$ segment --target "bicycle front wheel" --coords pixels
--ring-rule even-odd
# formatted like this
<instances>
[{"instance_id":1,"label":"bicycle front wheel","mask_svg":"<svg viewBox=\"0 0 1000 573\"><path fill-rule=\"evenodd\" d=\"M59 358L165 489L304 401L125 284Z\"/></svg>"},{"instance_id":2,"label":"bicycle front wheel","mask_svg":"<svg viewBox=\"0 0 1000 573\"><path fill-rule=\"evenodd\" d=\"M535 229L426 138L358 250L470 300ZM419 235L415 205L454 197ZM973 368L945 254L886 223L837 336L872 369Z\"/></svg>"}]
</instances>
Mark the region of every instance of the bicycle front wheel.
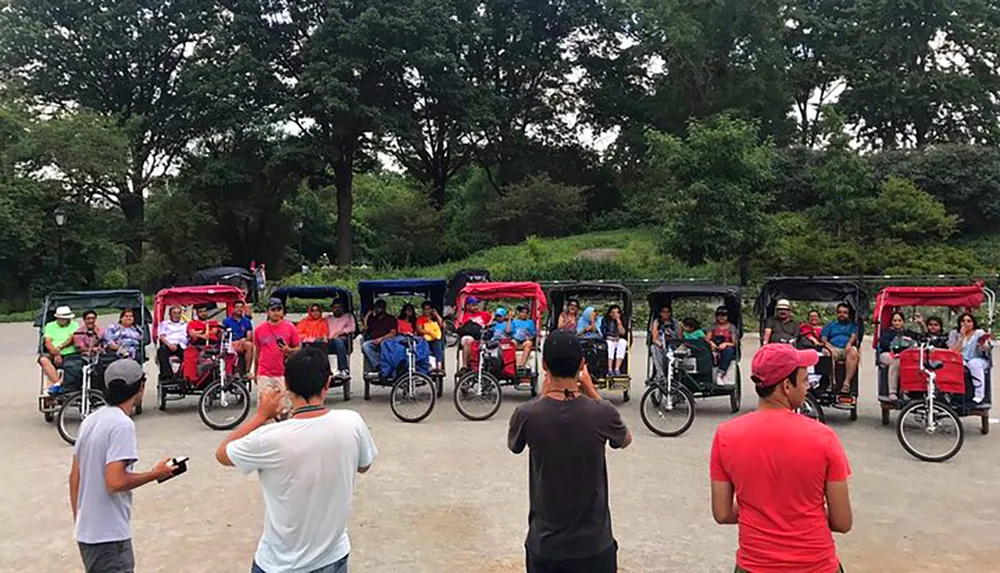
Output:
<instances>
[{"instance_id":1,"label":"bicycle front wheel","mask_svg":"<svg viewBox=\"0 0 1000 573\"><path fill-rule=\"evenodd\" d=\"M663 437L678 437L688 430L694 421L695 413L694 399L690 391L682 386L675 386L669 392L657 385L653 385L647 388L640 401L640 415L647 428L654 433Z\"/></svg>"},{"instance_id":2,"label":"bicycle front wheel","mask_svg":"<svg viewBox=\"0 0 1000 573\"><path fill-rule=\"evenodd\" d=\"M214 430L228 430L234 428L246 419L250 410L250 394L244 383L237 381L228 381L224 384L217 380L204 389L199 401L199 414L202 420L206 425Z\"/></svg>"},{"instance_id":3,"label":"bicycle front wheel","mask_svg":"<svg viewBox=\"0 0 1000 573\"><path fill-rule=\"evenodd\" d=\"M468 372L460 378L454 389L454 402L459 413L469 420L478 421L489 419L499 410L502 402L502 390L496 378L488 372Z\"/></svg>"},{"instance_id":4,"label":"bicycle front wheel","mask_svg":"<svg viewBox=\"0 0 1000 573\"><path fill-rule=\"evenodd\" d=\"M414 423L422 421L430 414L434 407L436 400L436 386L429 376L419 373L403 373L392 386L390 398L390 407L395 416L405 422Z\"/></svg>"},{"instance_id":5,"label":"bicycle front wheel","mask_svg":"<svg viewBox=\"0 0 1000 573\"><path fill-rule=\"evenodd\" d=\"M69 444L74 446L84 419L98 409L106 405L105 399L101 392L92 389L85 397L89 402L89 413L84 414L84 393L73 396L64 402L57 415L57 429L61 438Z\"/></svg>"},{"instance_id":6,"label":"bicycle front wheel","mask_svg":"<svg viewBox=\"0 0 1000 573\"><path fill-rule=\"evenodd\" d=\"M911 403L903 408L897 417L896 431L899 442L908 453L922 461L933 462L942 462L948 460L959 452L964 442L964 428L956 412L945 403L935 401L932 409L925 400Z\"/></svg>"}]
</instances>

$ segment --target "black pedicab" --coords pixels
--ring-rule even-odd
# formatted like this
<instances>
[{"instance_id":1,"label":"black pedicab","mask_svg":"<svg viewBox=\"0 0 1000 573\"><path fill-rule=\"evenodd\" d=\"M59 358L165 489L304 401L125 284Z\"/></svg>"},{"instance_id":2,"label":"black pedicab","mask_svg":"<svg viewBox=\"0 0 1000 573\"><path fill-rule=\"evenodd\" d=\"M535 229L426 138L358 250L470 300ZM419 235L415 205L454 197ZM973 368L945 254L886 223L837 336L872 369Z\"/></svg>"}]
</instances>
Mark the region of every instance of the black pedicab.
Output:
<instances>
[{"instance_id":1,"label":"black pedicab","mask_svg":"<svg viewBox=\"0 0 1000 573\"><path fill-rule=\"evenodd\" d=\"M538 393L539 357L541 350L541 316L547 309L547 299L540 285L530 282L497 282L493 283L470 283L463 288L456 301L458 332L467 332L466 344L459 344L457 350L458 364L469 364L457 371L455 379L454 400L457 409L467 419L479 421L492 417L498 410L502 401L502 386L513 386L519 390L528 391L533 398ZM493 325L495 313L481 310L479 319L469 319L465 306L472 301L524 301L525 321L533 325L533 335L525 331L523 340L517 341L514 335L498 334ZM530 367L524 352L530 352L533 360ZM518 368L518 352L525 366ZM524 344L530 340L532 345ZM469 353L466 361L465 351Z\"/></svg>"},{"instance_id":2,"label":"black pedicab","mask_svg":"<svg viewBox=\"0 0 1000 573\"><path fill-rule=\"evenodd\" d=\"M958 453L964 442L964 429L960 417L980 417L982 435L989 432L989 416L991 395L992 351L976 353L985 363L980 399L976 401L976 389L967 361L961 352L948 348L948 337L944 331L923 333L919 336L894 336L890 351L898 361L899 393L896 400L890 400L888 365L876 360L879 399L882 411L882 425L889 424L891 410L899 410L896 423L897 438L907 452L923 461L940 462L949 459ZM938 307L950 312L971 312L985 308L988 322L983 339L971 342L978 347L981 341L988 349L995 308L996 294L981 283L971 285L951 286L894 286L885 288L876 295L873 318L876 350L882 333L891 323L893 314L909 307Z\"/></svg>"},{"instance_id":3,"label":"black pedicab","mask_svg":"<svg viewBox=\"0 0 1000 573\"><path fill-rule=\"evenodd\" d=\"M272 292L270 296L281 300L286 307L289 299L296 299L312 301L329 301L329 307L339 303L343 312L353 320L354 326L352 333L348 336L339 337L340 342L331 339L327 343L315 345L329 355L337 355L338 345L343 345L341 350L346 351L347 360L345 365L340 365L338 357L338 368L334 370L334 375L330 385L331 388L342 387L344 401L349 401L351 396L351 382L349 370L349 358L353 351L353 340L359 334L357 320L354 314L353 299L352 292L340 286L328 285L291 285L280 287Z\"/></svg>"},{"instance_id":4,"label":"black pedicab","mask_svg":"<svg viewBox=\"0 0 1000 573\"><path fill-rule=\"evenodd\" d=\"M640 414L645 425L658 436L677 437L687 431L693 422L695 415L694 398L729 397L731 412L739 412L742 399L742 379L740 367L741 341L743 332L741 291L738 287L694 282L664 284L650 292L647 299L650 311L647 330L647 370L650 374L640 405ZM715 342L704 339L686 339L677 331L680 327L673 315L676 302L684 299L713 299L721 302L720 307L706 306L703 311L721 316L724 310L735 334L730 342L734 353L724 356L730 362L726 371L716 367L717 360L723 359L723 355L713 350ZM666 320L660 316L664 309L672 309L669 318L672 331L657 332L657 337L662 339L662 346L653 343L652 326Z\"/></svg>"},{"instance_id":5,"label":"black pedicab","mask_svg":"<svg viewBox=\"0 0 1000 573\"><path fill-rule=\"evenodd\" d=\"M239 357L233 345L233 333L221 327L221 321L232 312L234 303L246 301L242 288L229 285L203 285L163 289L157 293L154 304L153 321L153 336L159 346L158 331L161 324L168 319L170 307L216 307L206 322L209 339L202 344L188 344L184 350L182 360L172 355L169 359L171 371L158 373L157 396L159 410L165 410L168 401L181 400L189 396L199 396L199 416L206 425L215 430L233 429L246 418L250 409L250 385L239 367Z\"/></svg>"},{"instance_id":6,"label":"black pedicab","mask_svg":"<svg viewBox=\"0 0 1000 573\"><path fill-rule=\"evenodd\" d=\"M435 369L430 368L430 345L416 333L398 334L368 351L369 337L366 331L362 344L364 371L364 400L370 400L371 385L390 387L390 406L394 414L401 420L407 422L419 422L428 416L433 409L437 398L443 394L444 364ZM365 325L369 312L375 308L377 299L383 302L385 297L402 297L418 308L424 300L430 301L436 311L442 314L446 282L440 279L396 279L392 280L365 280L357 283L360 303L361 324ZM372 364L369 356L370 351L379 357L379 364Z\"/></svg>"},{"instance_id":7,"label":"black pedicab","mask_svg":"<svg viewBox=\"0 0 1000 573\"><path fill-rule=\"evenodd\" d=\"M103 373L109 364L120 357L117 353L94 352L86 355L79 353L63 357L63 366L57 369L62 372L61 391L57 394L45 394L45 376L41 375L38 407L47 422L56 421L59 434L67 443L74 444L82 420L92 411L105 405ZM34 325L39 328L38 348L40 353L44 353L44 326L53 321L56 309L61 306L69 306L79 318L85 310L115 309L119 311L132 310L135 316L135 325L142 332L143 342L137 350L136 359L143 364L146 359L146 347L150 340L149 327L150 315L141 292L137 290L114 290L110 291L80 291L51 293L46 296ZM88 333L95 343L99 342L96 331ZM142 414L142 405L136 403L135 414Z\"/></svg>"},{"instance_id":8,"label":"black pedicab","mask_svg":"<svg viewBox=\"0 0 1000 573\"><path fill-rule=\"evenodd\" d=\"M443 317L445 321L445 339L448 347L453 347L458 343L459 337L455 331L454 322L457 298L462 289L469 283L490 282L490 271L482 268L467 268L456 272L448 279L444 302L444 310Z\"/></svg>"},{"instance_id":9,"label":"black pedicab","mask_svg":"<svg viewBox=\"0 0 1000 573\"><path fill-rule=\"evenodd\" d=\"M226 285L236 286L243 290L247 299L253 303L257 303L257 296L256 279L253 273L245 268L224 266L202 269L192 274L188 282L189 286Z\"/></svg>"},{"instance_id":10,"label":"black pedicab","mask_svg":"<svg viewBox=\"0 0 1000 573\"><path fill-rule=\"evenodd\" d=\"M559 317L569 299L577 299L582 307L615 305L619 306L624 334L618 336L625 354L620 357L604 337L598 339L590 338L581 338L589 372L597 390L609 392L621 392L623 402L628 402L630 398L631 375L629 364L631 353L633 308L632 293L623 285L611 283L581 283L557 284L549 289L548 294L550 305L548 330L553 331L557 329ZM610 360L621 361L620 367L616 373ZM608 326L609 318L605 313L601 324Z\"/></svg>"},{"instance_id":11,"label":"black pedicab","mask_svg":"<svg viewBox=\"0 0 1000 573\"><path fill-rule=\"evenodd\" d=\"M869 311L869 300L867 294L858 282L837 277L784 277L768 279L754 303L754 311L760 321L761 345L769 343L763 339L767 320L775 316L777 301L782 300L828 304L846 304L849 310L849 319L856 325L857 349L860 354L865 333L865 318ZM810 371L809 380L810 388L800 413L824 422L825 418L824 407L848 411L851 422L858 418L859 374L858 370L850 381L850 392L841 392L845 383L846 365L835 361L822 346L813 343L808 335L799 334L793 337L784 337L770 341L793 344L800 349L813 349L822 354L819 362ZM805 322L807 317L800 317L799 322Z\"/></svg>"}]
</instances>

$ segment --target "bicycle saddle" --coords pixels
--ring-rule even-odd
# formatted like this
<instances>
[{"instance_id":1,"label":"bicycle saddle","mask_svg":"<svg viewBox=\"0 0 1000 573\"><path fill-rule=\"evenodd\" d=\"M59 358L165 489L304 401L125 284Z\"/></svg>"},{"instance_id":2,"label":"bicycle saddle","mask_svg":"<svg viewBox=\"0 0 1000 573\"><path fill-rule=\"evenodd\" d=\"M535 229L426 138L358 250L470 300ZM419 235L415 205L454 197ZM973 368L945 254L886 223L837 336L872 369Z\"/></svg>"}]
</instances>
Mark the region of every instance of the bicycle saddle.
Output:
<instances>
[{"instance_id":1,"label":"bicycle saddle","mask_svg":"<svg viewBox=\"0 0 1000 573\"><path fill-rule=\"evenodd\" d=\"M929 370L936 371L940 369L944 366L944 362L937 360L930 360L925 362L925 368Z\"/></svg>"}]
</instances>

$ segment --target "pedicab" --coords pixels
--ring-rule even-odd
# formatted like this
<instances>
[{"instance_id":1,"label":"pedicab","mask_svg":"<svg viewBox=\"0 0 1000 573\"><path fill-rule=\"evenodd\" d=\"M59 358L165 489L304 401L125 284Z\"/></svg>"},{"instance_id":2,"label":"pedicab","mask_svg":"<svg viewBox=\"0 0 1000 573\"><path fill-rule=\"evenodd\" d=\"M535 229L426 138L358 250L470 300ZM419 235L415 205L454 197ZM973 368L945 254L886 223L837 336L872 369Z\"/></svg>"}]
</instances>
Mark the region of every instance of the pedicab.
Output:
<instances>
[{"instance_id":1,"label":"pedicab","mask_svg":"<svg viewBox=\"0 0 1000 573\"><path fill-rule=\"evenodd\" d=\"M206 425L215 430L233 429L246 418L250 410L250 383L238 367L239 357L233 346L232 330L221 328L221 321L232 312L234 303L246 301L242 288L227 285L163 288L155 297L153 316L153 336L159 348L158 331L160 324L166 320L171 307L213 306L208 322L209 339L202 345L191 344L185 349L183 361L171 355L169 360L171 368L168 372L159 372L157 384L157 401L160 410L165 410L168 401L181 400L189 396L199 396L199 416Z\"/></svg>"},{"instance_id":2,"label":"pedicab","mask_svg":"<svg viewBox=\"0 0 1000 573\"><path fill-rule=\"evenodd\" d=\"M741 291L739 287L696 282L666 283L648 294L649 314L647 333L647 387L640 401L640 415L648 429L659 436L674 437L681 435L689 429L695 418L695 398L729 397L731 412L739 412L742 399L742 380L740 367L741 343L743 332ZM721 305L717 310L714 302L705 311L721 314L723 307L737 333L733 340L735 352L725 372L715 367L717 357L710 342L704 339L685 339L679 336L666 337L661 351L654 352L651 330L661 311L666 308L674 309L675 302L687 299L709 299L721 301ZM662 365L654 369L654 361L662 351ZM657 369L662 375L655 375Z\"/></svg>"},{"instance_id":3,"label":"pedicab","mask_svg":"<svg viewBox=\"0 0 1000 573\"><path fill-rule=\"evenodd\" d=\"M253 303L257 303L257 296L256 279L253 273L244 268L227 266L202 269L192 274L189 281L190 286L209 285L229 285L241 288L244 292L248 301Z\"/></svg>"},{"instance_id":4,"label":"pedicab","mask_svg":"<svg viewBox=\"0 0 1000 573\"><path fill-rule=\"evenodd\" d=\"M525 301L529 318L534 324L535 336L531 367L525 360L525 367L518 368L517 352L525 352L526 347L513 339L496 337L492 322L479 329L477 335L469 334L469 356L466 362L465 344L459 344L457 350L458 364L468 364L458 370L455 377L454 400L457 409L467 419L479 421L488 419L498 411L503 397L502 386L514 386L517 390L528 391L532 397L537 396L538 390L539 362L542 314L548 309L547 299L539 284L528 282L486 282L467 284L461 291L456 301L456 324L462 325L467 301L471 298L481 301Z\"/></svg>"},{"instance_id":5,"label":"pedicab","mask_svg":"<svg viewBox=\"0 0 1000 573\"><path fill-rule=\"evenodd\" d=\"M468 268L456 272L448 279L445 296L443 317L445 322L445 338L448 348L456 345L460 338L455 331L454 323L456 299L463 288L469 283L490 282L490 271L482 268Z\"/></svg>"},{"instance_id":6,"label":"pedicab","mask_svg":"<svg viewBox=\"0 0 1000 573\"><path fill-rule=\"evenodd\" d=\"M56 394L46 393L44 372L41 376L38 407L46 422L56 420L58 433L67 443L74 444L82 420L93 411L105 404L103 372L110 363L119 358L117 353L93 353L86 355L79 353L63 357L63 367L58 368L62 377L61 391ZM84 310L113 309L120 311L142 309L136 313L136 325L143 334L143 343L138 349L136 359L143 364L146 359L146 346L150 340L149 328L150 314L145 305L143 294L137 290L53 292L46 296L34 324L39 330L38 346L40 354L44 352L44 326L55 319L54 314L59 306L68 306L79 316ZM142 403L135 405L135 414L142 414ZM95 332L90 335L97 337Z\"/></svg>"},{"instance_id":7,"label":"pedicab","mask_svg":"<svg viewBox=\"0 0 1000 573\"><path fill-rule=\"evenodd\" d=\"M754 311L760 321L761 344L767 343L763 339L766 321L776 315L775 306L782 298L794 302L810 302L822 304L846 304L849 310L849 318L857 327L857 347L859 354L865 333L865 318L869 311L869 300L867 294L858 282L838 277L784 277L767 279L754 304ZM841 391L845 384L846 365L835 361L823 347L814 345L805 334L776 341L792 344L801 349L812 349L821 354L819 362L809 372L809 390L800 412L821 422L825 422L824 408L832 408L849 412L850 421L856 421L858 416L859 372L855 372L849 383L850 391L845 393Z\"/></svg>"},{"instance_id":8,"label":"pedicab","mask_svg":"<svg viewBox=\"0 0 1000 573\"><path fill-rule=\"evenodd\" d=\"M577 299L584 308L596 304L601 306L616 305L620 307L622 325L625 331L620 340L624 341L625 352L618 371L615 371L611 356L612 349L604 338L597 339L581 338L588 368L596 389L607 392L620 392L624 403L630 400L631 375L629 365L631 354L633 307L631 291L619 284L609 283L570 283L554 285L548 292L550 307L548 329L553 331L558 329L558 320L568 300ZM608 317L604 316L603 321L607 323Z\"/></svg>"},{"instance_id":9,"label":"pedicab","mask_svg":"<svg viewBox=\"0 0 1000 573\"><path fill-rule=\"evenodd\" d=\"M415 334L404 334L384 341L379 346L380 364L374 365L364 358L364 400L370 400L372 385L390 387L390 406L394 414L402 421L416 423L427 417L433 409L437 398L443 394L444 364L433 370L430 367L430 350L427 341ZM358 283L361 323L365 323L369 312L375 307L376 300L388 297L404 297L417 308L427 299L438 312L443 312L443 306L446 282L440 279L397 279L393 280L365 280Z\"/></svg>"},{"instance_id":10,"label":"pedicab","mask_svg":"<svg viewBox=\"0 0 1000 573\"><path fill-rule=\"evenodd\" d=\"M340 337L346 347L349 367L349 357L353 352L353 340L359 334L357 321L354 312L352 292L344 288L332 285L291 285L280 287L272 292L270 296L281 300L286 307L289 299L295 299L315 301L322 300L330 300L329 306L339 303L344 312L352 318L354 323L354 329L352 335ZM344 401L349 401L351 396L351 380L349 368L335 370L330 386L331 388L342 387ZM323 344L321 349L329 355L336 355L337 350L334 341L330 340L327 344Z\"/></svg>"},{"instance_id":11,"label":"pedicab","mask_svg":"<svg viewBox=\"0 0 1000 573\"><path fill-rule=\"evenodd\" d=\"M987 352L982 356L986 363L981 397L977 401L975 384L962 353L948 348L944 336L925 336L917 338L896 336L890 349L899 359L899 395L895 401L889 399L888 366L876 360L882 425L889 424L891 410L899 410L896 422L896 434L901 445L910 454L923 461L940 462L951 458L959 452L964 442L964 429L960 417L980 417L982 435L989 433L992 361L992 352ZM893 313L908 307L938 307L946 309L951 313L985 310L987 315L986 344L993 324L996 298L995 293L980 282L972 285L950 286L893 286L882 289L876 296L873 318L875 330L875 349L883 330L890 326Z\"/></svg>"}]
</instances>

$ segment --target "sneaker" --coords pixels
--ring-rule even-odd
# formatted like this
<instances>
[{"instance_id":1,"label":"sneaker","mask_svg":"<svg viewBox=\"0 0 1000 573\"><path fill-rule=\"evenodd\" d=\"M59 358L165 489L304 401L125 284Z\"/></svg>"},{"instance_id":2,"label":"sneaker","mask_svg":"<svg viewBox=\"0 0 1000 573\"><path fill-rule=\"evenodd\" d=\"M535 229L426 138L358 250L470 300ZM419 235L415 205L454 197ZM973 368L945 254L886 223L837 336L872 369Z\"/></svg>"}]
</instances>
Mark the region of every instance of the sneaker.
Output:
<instances>
[{"instance_id":1,"label":"sneaker","mask_svg":"<svg viewBox=\"0 0 1000 573\"><path fill-rule=\"evenodd\" d=\"M896 394L892 393L885 398L890 402L896 402L898 401L898 397Z\"/></svg>"},{"instance_id":2,"label":"sneaker","mask_svg":"<svg viewBox=\"0 0 1000 573\"><path fill-rule=\"evenodd\" d=\"M62 391L62 387L61 383L58 383L51 386L47 389L48 394L53 395L60 394Z\"/></svg>"}]
</instances>

